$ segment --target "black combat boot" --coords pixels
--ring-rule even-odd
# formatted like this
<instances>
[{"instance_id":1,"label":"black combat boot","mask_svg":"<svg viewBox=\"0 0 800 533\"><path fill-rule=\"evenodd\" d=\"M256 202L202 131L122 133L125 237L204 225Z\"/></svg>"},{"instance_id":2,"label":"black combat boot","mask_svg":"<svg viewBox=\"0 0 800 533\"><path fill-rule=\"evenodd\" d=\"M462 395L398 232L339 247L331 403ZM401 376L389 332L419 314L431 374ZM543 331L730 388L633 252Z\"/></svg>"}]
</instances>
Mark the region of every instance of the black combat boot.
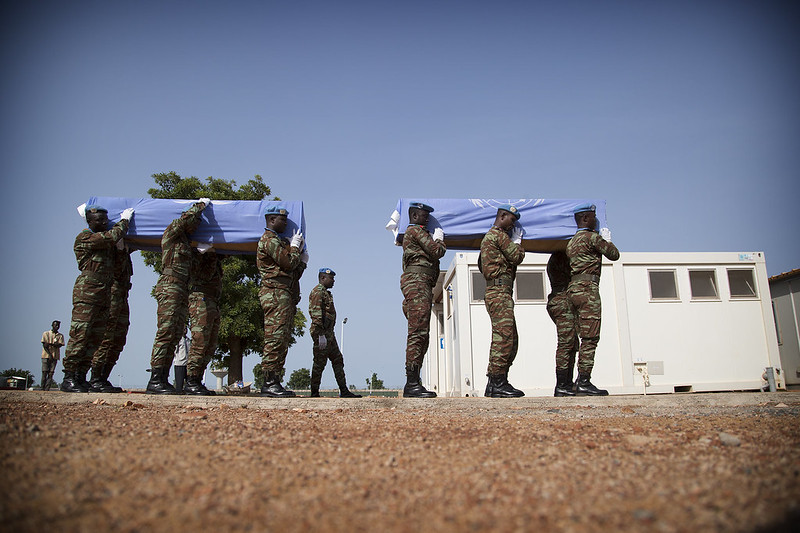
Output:
<instances>
[{"instance_id":1,"label":"black combat boot","mask_svg":"<svg viewBox=\"0 0 800 533\"><path fill-rule=\"evenodd\" d=\"M524 392L513 387L507 380L507 374L492 375L488 374L488 380L487 387L485 391L485 396L493 398L515 398L524 396Z\"/></svg>"},{"instance_id":2,"label":"black combat boot","mask_svg":"<svg viewBox=\"0 0 800 533\"><path fill-rule=\"evenodd\" d=\"M353 393L348 389L345 376L343 363L333 366L334 374L340 391L339 396L341 398L359 398L363 396Z\"/></svg>"},{"instance_id":3,"label":"black combat boot","mask_svg":"<svg viewBox=\"0 0 800 533\"><path fill-rule=\"evenodd\" d=\"M106 387L111 389L113 389L107 392L119 393L126 392L120 387L114 386L109 380L110 375L113 368L113 366L109 366L108 364L103 367L102 377Z\"/></svg>"},{"instance_id":4,"label":"black combat boot","mask_svg":"<svg viewBox=\"0 0 800 533\"><path fill-rule=\"evenodd\" d=\"M321 377L321 372L318 372L316 368L312 366L311 376L310 383L310 397L320 397L319 391L320 387Z\"/></svg>"},{"instance_id":5,"label":"black combat boot","mask_svg":"<svg viewBox=\"0 0 800 533\"><path fill-rule=\"evenodd\" d=\"M296 394L292 391L284 389L278 376L278 373L274 371L267 371L267 375L265 377L265 382L260 391L261 396L280 398L285 398L296 397Z\"/></svg>"},{"instance_id":6,"label":"black combat boot","mask_svg":"<svg viewBox=\"0 0 800 533\"><path fill-rule=\"evenodd\" d=\"M201 376L196 376L188 375L185 380L183 388L183 394L192 395L198 395L211 396L215 395L215 392L208 390L202 382Z\"/></svg>"},{"instance_id":7,"label":"black combat boot","mask_svg":"<svg viewBox=\"0 0 800 533\"><path fill-rule=\"evenodd\" d=\"M590 382L590 374L579 373L578 379L576 383L575 392L577 396L606 396L609 394L607 390L599 389Z\"/></svg>"},{"instance_id":8,"label":"black combat boot","mask_svg":"<svg viewBox=\"0 0 800 533\"><path fill-rule=\"evenodd\" d=\"M79 370L74 373L75 379L80 383L81 387L86 389L88 392L92 392L92 387L90 383L86 380L86 376L89 370L84 368L83 370Z\"/></svg>"},{"instance_id":9,"label":"black combat boot","mask_svg":"<svg viewBox=\"0 0 800 533\"><path fill-rule=\"evenodd\" d=\"M151 376L146 389L146 394L173 395L177 395L175 388L168 382L169 366L164 367L151 367Z\"/></svg>"},{"instance_id":10,"label":"black combat boot","mask_svg":"<svg viewBox=\"0 0 800 533\"><path fill-rule=\"evenodd\" d=\"M571 371L568 369L556 369L556 376L557 380L554 391L554 397L576 396L574 388L575 385L571 378Z\"/></svg>"},{"instance_id":11,"label":"black combat boot","mask_svg":"<svg viewBox=\"0 0 800 533\"><path fill-rule=\"evenodd\" d=\"M404 387L403 393L403 397L414 398L433 398L437 396L435 392L425 389L420 380L420 367L410 367L406 366L406 373L407 381Z\"/></svg>"},{"instance_id":12,"label":"black combat boot","mask_svg":"<svg viewBox=\"0 0 800 533\"><path fill-rule=\"evenodd\" d=\"M174 388L178 394L182 394L185 392L184 387L184 383L187 377L187 365L174 365Z\"/></svg>"},{"instance_id":13,"label":"black combat boot","mask_svg":"<svg viewBox=\"0 0 800 533\"><path fill-rule=\"evenodd\" d=\"M80 392L84 393L88 392L88 388L82 386L80 382L75 378L75 372L65 371L64 372L64 379L59 387L62 392Z\"/></svg>"},{"instance_id":14,"label":"black combat boot","mask_svg":"<svg viewBox=\"0 0 800 533\"><path fill-rule=\"evenodd\" d=\"M117 393L122 392L122 389L114 386L104 378L102 369L93 368L91 372L90 388L89 392L102 393Z\"/></svg>"}]
</instances>

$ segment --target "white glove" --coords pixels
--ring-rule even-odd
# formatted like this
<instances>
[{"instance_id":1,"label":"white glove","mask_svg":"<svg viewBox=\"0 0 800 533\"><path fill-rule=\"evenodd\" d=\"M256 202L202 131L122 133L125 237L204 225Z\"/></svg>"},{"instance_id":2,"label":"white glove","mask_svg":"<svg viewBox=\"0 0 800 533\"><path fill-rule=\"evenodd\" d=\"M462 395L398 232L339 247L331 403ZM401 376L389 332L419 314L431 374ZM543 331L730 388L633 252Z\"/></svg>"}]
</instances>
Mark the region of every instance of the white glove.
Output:
<instances>
[{"instance_id":1,"label":"white glove","mask_svg":"<svg viewBox=\"0 0 800 533\"><path fill-rule=\"evenodd\" d=\"M210 243L198 243L197 249L199 253L204 254L213 248L213 245Z\"/></svg>"},{"instance_id":2,"label":"white glove","mask_svg":"<svg viewBox=\"0 0 800 533\"><path fill-rule=\"evenodd\" d=\"M433 235L433 240L443 242L444 240L444 233L442 227L438 227L434 230Z\"/></svg>"},{"instance_id":3,"label":"white glove","mask_svg":"<svg viewBox=\"0 0 800 533\"><path fill-rule=\"evenodd\" d=\"M307 264L309 260L309 254L307 250L308 249L304 249L300 256L300 260L304 263Z\"/></svg>"},{"instance_id":4,"label":"white glove","mask_svg":"<svg viewBox=\"0 0 800 533\"><path fill-rule=\"evenodd\" d=\"M295 247L299 249L302 248L303 242L304 241L303 236L298 228L293 234L291 240L291 247Z\"/></svg>"},{"instance_id":5,"label":"white glove","mask_svg":"<svg viewBox=\"0 0 800 533\"><path fill-rule=\"evenodd\" d=\"M605 227L599 230L599 233L601 237L605 240L609 242L611 242L612 237L611 236L611 232L609 228Z\"/></svg>"},{"instance_id":6,"label":"white glove","mask_svg":"<svg viewBox=\"0 0 800 533\"><path fill-rule=\"evenodd\" d=\"M130 221L134 213L134 209L132 208L127 208L121 212L121 219L122 219Z\"/></svg>"},{"instance_id":7,"label":"white glove","mask_svg":"<svg viewBox=\"0 0 800 533\"><path fill-rule=\"evenodd\" d=\"M511 237L511 241L517 244L521 244L524 232L523 227L515 225L512 230Z\"/></svg>"},{"instance_id":8,"label":"white glove","mask_svg":"<svg viewBox=\"0 0 800 533\"><path fill-rule=\"evenodd\" d=\"M325 335L321 335L318 339L318 348L321 349L325 349L327 346L327 339Z\"/></svg>"},{"instance_id":9,"label":"white glove","mask_svg":"<svg viewBox=\"0 0 800 533\"><path fill-rule=\"evenodd\" d=\"M197 201L204 203L206 207L210 206L211 204L211 200L208 198L201 198Z\"/></svg>"}]
</instances>

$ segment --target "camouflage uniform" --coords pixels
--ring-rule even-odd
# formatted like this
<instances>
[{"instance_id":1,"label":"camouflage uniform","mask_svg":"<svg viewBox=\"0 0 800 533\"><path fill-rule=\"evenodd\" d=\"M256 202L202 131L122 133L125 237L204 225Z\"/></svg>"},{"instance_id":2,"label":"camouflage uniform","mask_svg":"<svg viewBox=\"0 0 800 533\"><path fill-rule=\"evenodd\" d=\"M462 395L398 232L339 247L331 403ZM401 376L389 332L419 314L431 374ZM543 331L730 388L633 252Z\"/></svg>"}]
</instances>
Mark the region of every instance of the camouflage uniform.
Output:
<instances>
[{"instance_id":1,"label":"camouflage uniform","mask_svg":"<svg viewBox=\"0 0 800 533\"><path fill-rule=\"evenodd\" d=\"M187 369L187 374L201 379L217 347L220 324L220 316L219 301L222 291L222 258L212 250L202 254L196 250L192 250L191 281L191 291L189 297L189 314L191 321L191 342L188 354Z\"/></svg>"},{"instance_id":2,"label":"camouflage uniform","mask_svg":"<svg viewBox=\"0 0 800 533\"><path fill-rule=\"evenodd\" d=\"M86 374L92 363L92 357L101 343L106 328L114 270L112 251L117 243L127 232L129 221L124 219L114 225L112 229L104 232L93 232L89 229L84 229L75 239L74 252L81 272L76 279L73 290L73 307L68 341L63 362L64 372Z\"/></svg>"},{"instance_id":3,"label":"camouflage uniform","mask_svg":"<svg viewBox=\"0 0 800 533\"><path fill-rule=\"evenodd\" d=\"M329 359L339 388L346 387L346 380L344 370L343 356L338 346L334 330L336 322L336 313L332 295L326 287L320 283L311 292L309 296L309 313L311 321L310 332L313 342L313 362L311 374L311 391L319 390L322 374ZM323 349L319 349L319 338L324 336L328 345Z\"/></svg>"},{"instance_id":4,"label":"camouflage uniform","mask_svg":"<svg viewBox=\"0 0 800 533\"><path fill-rule=\"evenodd\" d=\"M580 342L578 361L578 369L580 374L590 375L594 365L595 351L599 341L601 322L601 301L599 291L599 283L603 255L614 262L620 257L619 251L614 244L603 239L597 232L585 228L579 230L568 243L566 251L569 258L572 277L567 290L568 296L577 313Z\"/></svg>"},{"instance_id":5,"label":"camouflage uniform","mask_svg":"<svg viewBox=\"0 0 800 533\"><path fill-rule=\"evenodd\" d=\"M114 266L113 283L111 290L108 318L103 339L92 360L92 372L102 376L107 379L119 358L120 354L124 347L130 323L128 298L133 270L132 262L130 256L131 252L113 247Z\"/></svg>"},{"instance_id":6,"label":"camouflage uniform","mask_svg":"<svg viewBox=\"0 0 800 533\"><path fill-rule=\"evenodd\" d=\"M413 224L408 226L403 239L403 255L402 262L403 272L401 276L400 285L404 298L402 309L408 321L406 369L419 369L429 346L429 331L432 306L432 289L436 284L439 273L439 260L446 252L446 245L440 241L434 241L430 233L421 225Z\"/></svg>"},{"instance_id":7,"label":"camouflage uniform","mask_svg":"<svg viewBox=\"0 0 800 533\"><path fill-rule=\"evenodd\" d=\"M300 276L297 270L305 267L300 258L300 252L297 248L289 246L289 240L283 239L268 227L259 241L257 251L257 264L261 280L259 298L264 314L264 349L262 357L262 365L265 375L271 371L279 373L284 367L292 332L294 313L296 309L297 293L293 290Z\"/></svg>"},{"instance_id":8,"label":"camouflage uniform","mask_svg":"<svg viewBox=\"0 0 800 533\"><path fill-rule=\"evenodd\" d=\"M512 242L506 232L493 225L482 240L480 249L481 269L487 285L484 302L492 324L492 337L487 374L491 376L499 376L507 373L516 356L518 348L518 336L514 313L513 284L516 273L516 266L522 262L525 256L525 252L521 245Z\"/></svg>"},{"instance_id":9,"label":"camouflage uniform","mask_svg":"<svg viewBox=\"0 0 800 533\"><path fill-rule=\"evenodd\" d=\"M571 374L574 368L575 354L579 346L576 313L567 293L567 289L571 277L568 257L563 253L553 253L547 264L547 272L552 291L548 296L547 311L557 329L557 345L555 357L557 370L568 370Z\"/></svg>"},{"instance_id":10,"label":"camouflage uniform","mask_svg":"<svg viewBox=\"0 0 800 533\"><path fill-rule=\"evenodd\" d=\"M162 253L162 272L156 285L155 294L158 303L157 318L158 328L154 342L151 357L151 368L170 368L178 340L182 337L188 318L189 283L192 253L190 234L199 226L204 204L198 202L169 224L163 234L161 243Z\"/></svg>"}]
</instances>

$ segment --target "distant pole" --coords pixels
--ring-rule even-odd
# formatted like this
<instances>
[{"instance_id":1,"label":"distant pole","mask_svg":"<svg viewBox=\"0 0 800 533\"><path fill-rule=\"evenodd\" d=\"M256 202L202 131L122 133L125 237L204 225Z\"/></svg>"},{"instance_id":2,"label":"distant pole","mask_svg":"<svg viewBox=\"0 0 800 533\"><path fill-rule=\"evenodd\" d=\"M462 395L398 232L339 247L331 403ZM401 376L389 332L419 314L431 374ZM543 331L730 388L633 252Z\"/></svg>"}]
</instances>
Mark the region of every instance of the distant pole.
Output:
<instances>
[{"instance_id":1,"label":"distant pole","mask_svg":"<svg viewBox=\"0 0 800 533\"><path fill-rule=\"evenodd\" d=\"M342 322L341 327L341 336L340 334L341 340L341 344L340 351L344 353L344 326L347 322L349 318L345 317Z\"/></svg>"}]
</instances>

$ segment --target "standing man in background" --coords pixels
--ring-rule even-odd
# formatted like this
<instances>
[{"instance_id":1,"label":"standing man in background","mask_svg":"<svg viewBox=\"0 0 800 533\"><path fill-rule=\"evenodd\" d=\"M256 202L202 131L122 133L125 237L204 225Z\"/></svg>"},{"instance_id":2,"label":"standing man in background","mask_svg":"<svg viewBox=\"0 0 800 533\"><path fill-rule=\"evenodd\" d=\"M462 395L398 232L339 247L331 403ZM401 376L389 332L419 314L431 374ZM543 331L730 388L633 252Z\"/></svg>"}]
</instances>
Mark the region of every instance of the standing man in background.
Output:
<instances>
[{"instance_id":1,"label":"standing man in background","mask_svg":"<svg viewBox=\"0 0 800 533\"><path fill-rule=\"evenodd\" d=\"M88 228L81 231L76 238L73 247L80 272L73 287L73 305L69 336L63 364L64 370L64 377L59 390L66 392L89 392L91 387L86 380L86 374L91 366L93 357L105 333L114 271L113 250L117 243L127 232L134 210L130 208L124 210L119 221L109 230L108 210L100 206L92 205L84 208Z\"/></svg>"},{"instance_id":2,"label":"standing man in background","mask_svg":"<svg viewBox=\"0 0 800 533\"><path fill-rule=\"evenodd\" d=\"M434 211L432 207L420 202L411 202L408 211L410 223L403 237L402 275L399 283L404 297L402 308L408 323L406 354L406 382L403 392L403 397L428 398L436 397L436 393L425 389L420 380L420 372L425 354L429 347L429 331L432 306L432 290L436 283L439 275L440 259L446 252L443 231L439 226L431 236L427 228L430 213Z\"/></svg>"},{"instance_id":3,"label":"standing man in background","mask_svg":"<svg viewBox=\"0 0 800 533\"><path fill-rule=\"evenodd\" d=\"M295 282L299 277L295 270L301 267L301 251L303 247L303 236L299 229L295 231L290 242L280 237L288 225L288 209L274 205L268 207L265 213L266 229L258 244L257 251L257 265L261 279L259 298L264 314L264 348L262 358L262 366L265 378L261 391L262 396L281 398L296 396L294 392L285 389L281 384L281 373L284 368L296 307L293 289Z\"/></svg>"},{"instance_id":4,"label":"standing man in background","mask_svg":"<svg viewBox=\"0 0 800 533\"><path fill-rule=\"evenodd\" d=\"M164 231L161 242L162 256L162 271L155 289L155 293L158 304L157 315L158 328L151 353L151 374L146 390L146 394L177 394L176 389L167 381L176 346L184 331L188 318L189 283L192 254L190 234L194 232L200 224L202 211L212 203L209 198L202 198L184 212L180 218L173 220Z\"/></svg>"},{"instance_id":5,"label":"standing man in background","mask_svg":"<svg viewBox=\"0 0 800 533\"><path fill-rule=\"evenodd\" d=\"M567 291L570 301L576 310L580 340L578 360L578 380L574 389L578 396L593 395L602 396L609 395L607 390L599 389L591 383L590 379L594 364L595 351L599 342L601 323L601 301L599 291L599 285L603 256L615 262L620 256L619 250L611 242L610 231L605 227L602 236L595 231L597 223L595 206L591 204L584 204L574 209L574 215L578 230L567 245L566 252L570 262L571 278Z\"/></svg>"},{"instance_id":6,"label":"standing man in background","mask_svg":"<svg viewBox=\"0 0 800 533\"><path fill-rule=\"evenodd\" d=\"M128 299L133 271L132 262L130 256L131 252L122 239L112 250L114 265L113 281L111 289L109 314L103 339L92 360L92 370L90 383L92 392L117 393L123 392L122 388L112 385L109 378L114 367L125 345L130 322L130 313Z\"/></svg>"},{"instance_id":7,"label":"standing man in background","mask_svg":"<svg viewBox=\"0 0 800 533\"><path fill-rule=\"evenodd\" d=\"M520 390L513 387L508 381L509 370L517 354L519 342L514 312L513 290L516 268L524 259L526 253L521 245L523 229L515 224L520 217L519 209L511 205L505 204L499 206L494 224L481 241L479 266L486 281L486 289L484 302L492 324L492 336L487 373L488 380L485 392L485 397L500 398L521 397L525 394Z\"/></svg>"},{"instance_id":8,"label":"standing man in background","mask_svg":"<svg viewBox=\"0 0 800 533\"><path fill-rule=\"evenodd\" d=\"M573 376L575 357L579 345L576 313L568 295L567 290L571 277L569 259L564 251L553 252L547 264L547 272L551 287L551 292L548 296L546 309L557 330L557 345L555 354L556 382L554 393L554 397L575 396Z\"/></svg>"},{"instance_id":9,"label":"standing man in background","mask_svg":"<svg viewBox=\"0 0 800 533\"><path fill-rule=\"evenodd\" d=\"M333 297L330 291L335 282L335 272L329 268L321 268L318 275L319 283L311 292L309 298L309 313L311 320L310 332L313 343L313 361L311 375L311 397L319 397L319 391L322 374L329 359L339 388L341 398L356 398L361 396L353 393L348 389L344 369L343 357L335 337L336 311L334 306Z\"/></svg>"},{"instance_id":10,"label":"standing man in background","mask_svg":"<svg viewBox=\"0 0 800 533\"><path fill-rule=\"evenodd\" d=\"M64 344L64 337L59 331L60 325L60 321L56 320L51 323L51 330L43 332L41 341L43 348L41 356L42 370L41 388L45 391L49 391L53 380L53 376L57 363L60 359L60 349Z\"/></svg>"}]
</instances>

